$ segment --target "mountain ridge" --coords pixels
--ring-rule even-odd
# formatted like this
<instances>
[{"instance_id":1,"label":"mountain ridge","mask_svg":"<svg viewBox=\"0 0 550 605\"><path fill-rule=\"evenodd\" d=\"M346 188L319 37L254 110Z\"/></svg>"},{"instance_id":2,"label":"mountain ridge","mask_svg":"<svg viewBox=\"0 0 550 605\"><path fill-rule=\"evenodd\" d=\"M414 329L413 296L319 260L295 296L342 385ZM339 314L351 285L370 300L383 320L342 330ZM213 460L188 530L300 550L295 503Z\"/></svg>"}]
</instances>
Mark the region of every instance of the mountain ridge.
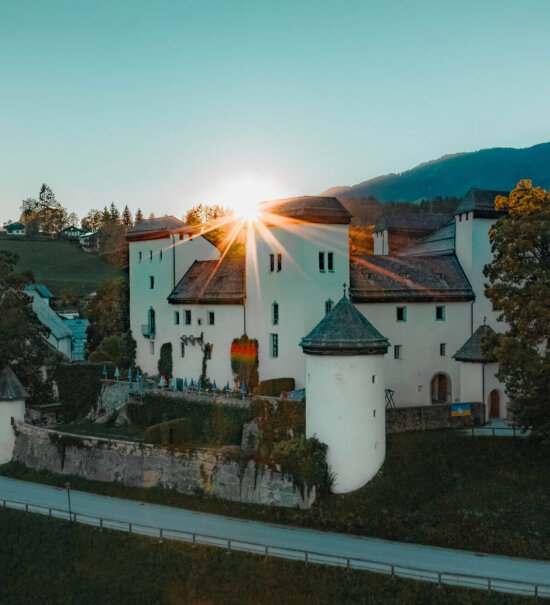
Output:
<instances>
[{"instance_id":1,"label":"mountain ridge","mask_svg":"<svg viewBox=\"0 0 550 605\"><path fill-rule=\"evenodd\" d=\"M390 201L414 202L423 199L432 199L438 197L462 197L472 187L483 189L512 190L521 179L531 179L536 187L550 188L550 141L524 148L502 147L489 148L471 152L462 152L444 155L439 158L422 163L411 169L398 173L391 173L375 177L351 186L338 186L327 189L322 195L350 198L374 196L383 203Z\"/></svg>"}]
</instances>

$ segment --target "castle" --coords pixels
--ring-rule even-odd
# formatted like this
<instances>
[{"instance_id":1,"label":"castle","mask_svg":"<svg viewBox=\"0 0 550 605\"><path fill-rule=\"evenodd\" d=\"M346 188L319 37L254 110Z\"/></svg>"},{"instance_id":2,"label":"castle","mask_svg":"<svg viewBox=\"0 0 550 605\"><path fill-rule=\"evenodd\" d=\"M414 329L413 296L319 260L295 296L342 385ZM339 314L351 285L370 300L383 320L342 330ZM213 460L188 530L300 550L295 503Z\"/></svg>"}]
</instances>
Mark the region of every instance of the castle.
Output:
<instances>
[{"instance_id":1,"label":"castle","mask_svg":"<svg viewBox=\"0 0 550 605\"><path fill-rule=\"evenodd\" d=\"M294 376L297 388L306 388L306 357L299 345L342 297L344 283L348 285L349 301L387 341L387 352L383 357L383 389L398 407L474 401L485 402L488 417L506 417L507 399L503 386L495 377L497 365L484 357L480 342L487 329L502 330L490 301L484 297L482 267L492 259L488 232L500 214L494 207L494 198L499 192L471 189L453 215L396 215L382 220L374 229L374 255L349 257L349 213L336 198L304 196L262 204L258 220L247 225L246 259L229 259L195 229L170 216L142 221L129 231L130 283L130 322L137 345L136 363L147 373L156 374L161 344L172 343L174 377L198 380L206 358L208 378L221 386L234 383L230 360L231 341L245 334L258 341L259 380Z\"/></svg>"}]
</instances>

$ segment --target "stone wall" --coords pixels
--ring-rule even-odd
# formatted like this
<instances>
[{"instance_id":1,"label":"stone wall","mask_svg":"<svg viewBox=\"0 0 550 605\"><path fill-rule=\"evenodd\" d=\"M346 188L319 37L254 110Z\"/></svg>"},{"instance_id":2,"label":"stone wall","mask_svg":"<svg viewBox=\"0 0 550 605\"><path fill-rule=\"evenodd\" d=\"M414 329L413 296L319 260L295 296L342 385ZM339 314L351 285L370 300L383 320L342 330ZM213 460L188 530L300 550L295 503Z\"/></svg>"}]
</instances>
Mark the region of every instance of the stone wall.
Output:
<instances>
[{"instance_id":1,"label":"stone wall","mask_svg":"<svg viewBox=\"0 0 550 605\"><path fill-rule=\"evenodd\" d=\"M18 423L16 439L12 459L34 469L44 469L60 474L77 475L93 480L108 482L117 481L127 486L138 487L164 486L186 494L204 493L235 501L307 509L312 505L315 499L315 490L306 491L303 498L299 489L295 488L291 478L283 476L278 472L256 467L252 460L244 468L237 462L228 460L228 455L241 448L229 447L212 450L199 449L185 452L171 452L151 445L64 434L39 427Z\"/></svg>"},{"instance_id":2,"label":"stone wall","mask_svg":"<svg viewBox=\"0 0 550 605\"><path fill-rule=\"evenodd\" d=\"M415 430L425 430L447 428L459 428L464 427L479 426L485 424L485 407L483 403L476 402L471 404L471 416L466 416L452 417L450 404L410 407L392 408L386 409L386 432L392 433Z\"/></svg>"}]
</instances>

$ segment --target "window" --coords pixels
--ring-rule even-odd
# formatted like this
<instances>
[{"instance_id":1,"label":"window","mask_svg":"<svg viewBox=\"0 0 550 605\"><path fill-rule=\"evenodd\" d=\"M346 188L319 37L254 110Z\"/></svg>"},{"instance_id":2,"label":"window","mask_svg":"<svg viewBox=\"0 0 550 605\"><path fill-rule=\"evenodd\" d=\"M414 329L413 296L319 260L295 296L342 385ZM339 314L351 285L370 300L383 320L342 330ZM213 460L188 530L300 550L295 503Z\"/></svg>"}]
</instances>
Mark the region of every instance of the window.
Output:
<instances>
[{"instance_id":1,"label":"window","mask_svg":"<svg viewBox=\"0 0 550 605\"><path fill-rule=\"evenodd\" d=\"M180 315L179 311L175 311L174 314L174 324L178 325L180 322Z\"/></svg>"},{"instance_id":2,"label":"window","mask_svg":"<svg viewBox=\"0 0 550 605\"><path fill-rule=\"evenodd\" d=\"M155 334L156 330L156 319L155 312L153 308L150 308L148 315L148 324L149 334Z\"/></svg>"},{"instance_id":3,"label":"window","mask_svg":"<svg viewBox=\"0 0 550 605\"><path fill-rule=\"evenodd\" d=\"M446 356L446 343L440 343L440 356Z\"/></svg>"},{"instance_id":4,"label":"window","mask_svg":"<svg viewBox=\"0 0 550 605\"><path fill-rule=\"evenodd\" d=\"M213 312L208 312L208 324L210 325L214 325L215 323L215 313Z\"/></svg>"},{"instance_id":5,"label":"window","mask_svg":"<svg viewBox=\"0 0 550 605\"><path fill-rule=\"evenodd\" d=\"M406 320L406 307L397 307L396 310L396 320L401 322L405 322Z\"/></svg>"},{"instance_id":6,"label":"window","mask_svg":"<svg viewBox=\"0 0 550 605\"><path fill-rule=\"evenodd\" d=\"M152 355L154 355L154 341L150 341L149 344L149 353Z\"/></svg>"},{"instance_id":7,"label":"window","mask_svg":"<svg viewBox=\"0 0 550 605\"><path fill-rule=\"evenodd\" d=\"M152 262L153 254L152 250L149 251L150 257L150 262L151 260Z\"/></svg>"},{"instance_id":8,"label":"window","mask_svg":"<svg viewBox=\"0 0 550 605\"><path fill-rule=\"evenodd\" d=\"M142 253L143 252L139 251L138 256L139 262L143 261L142 260Z\"/></svg>"},{"instance_id":9,"label":"window","mask_svg":"<svg viewBox=\"0 0 550 605\"><path fill-rule=\"evenodd\" d=\"M275 266L275 258L274 254L270 254L270 272L274 272Z\"/></svg>"},{"instance_id":10,"label":"window","mask_svg":"<svg viewBox=\"0 0 550 605\"><path fill-rule=\"evenodd\" d=\"M275 300L272 305L272 324L274 325L278 325L279 321L279 306L277 302Z\"/></svg>"},{"instance_id":11,"label":"window","mask_svg":"<svg viewBox=\"0 0 550 605\"><path fill-rule=\"evenodd\" d=\"M334 302L330 299L329 298L326 302L325 300L325 314L328 314L331 310L333 307Z\"/></svg>"},{"instance_id":12,"label":"window","mask_svg":"<svg viewBox=\"0 0 550 605\"><path fill-rule=\"evenodd\" d=\"M319 268L320 272L324 272L325 270L325 253L323 252L319 252Z\"/></svg>"},{"instance_id":13,"label":"window","mask_svg":"<svg viewBox=\"0 0 550 605\"><path fill-rule=\"evenodd\" d=\"M435 317L437 321L444 321L445 319L445 306L436 306L436 312Z\"/></svg>"},{"instance_id":14,"label":"window","mask_svg":"<svg viewBox=\"0 0 550 605\"><path fill-rule=\"evenodd\" d=\"M334 270L334 261L333 263L334 257L334 253L332 252L328 252L327 255L327 260L328 270L329 272L333 272Z\"/></svg>"},{"instance_id":15,"label":"window","mask_svg":"<svg viewBox=\"0 0 550 605\"><path fill-rule=\"evenodd\" d=\"M372 375L372 384L375 384L376 380L376 376L374 375Z\"/></svg>"},{"instance_id":16,"label":"window","mask_svg":"<svg viewBox=\"0 0 550 605\"><path fill-rule=\"evenodd\" d=\"M191 311L189 310L185 310L185 325L191 325Z\"/></svg>"},{"instance_id":17,"label":"window","mask_svg":"<svg viewBox=\"0 0 550 605\"><path fill-rule=\"evenodd\" d=\"M182 341L181 343L181 356L182 358L185 357L185 345Z\"/></svg>"},{"instance_id":18,"label":"window","mask_svg":"<svg viewBox=\"0 0 550 605\"><path fill-rule=\"evenodd\" d=\"M154 276L150 276L150 289L154 289Z\"/></svg>"},{"instance_id":19,"label":"window","mask_svg":"<svg viewBox=\"0 0 550 605\"><path fill-rule=\"evenodd\" d=\"M280 272L282 267L282 254L278 253L280 254L277 254L277 272Z\"/></svg>"},{"instance_id":20,"label":"window","mask_svg":"<svg viewBox=\"0 0 550 605\"><path fill-rule=\"evenodd\" d=\"M402 345L395 345L394 348L394 359L401 359L402 357Z\"/></svg>"},{"instance_id":21,"label":"window","mask_svg":"<svg viewBox=\"0 0 550 605\"><path fill-rule=\"evenodd\" d=\"M198 325L202 325L202 318L198 318L197 321L197 323Z\"/></svg>"},{"instance_id":22,"label":"window","mask_svg":"<svg viewBox=\"0 0 550 605\"><path fill-rule=\"evenodd\" d=\"M161 248L159 255L159 262L162 261L163 255L163 251Z\"/></svg>"},{"instance_id":23,"label":"window","mask_svg":"<svg viewBox=\"0 0 550 605\"><path fill-rule=\"evenodd\" d=\"M462 214L460 214L459 217L459 222L462 222Z\"/></svg>"},{"instance_id":24,"label":"window","mask_svg":"<svg viewBox=\"0 0 550 605\"><path fill-rule=\"evenodd\" d=\"M278 357L279 351L278 334L276 334L272 333L271 335L270 333L270 345L271 357L276 358Z\"/></svg>"}]
</instances>

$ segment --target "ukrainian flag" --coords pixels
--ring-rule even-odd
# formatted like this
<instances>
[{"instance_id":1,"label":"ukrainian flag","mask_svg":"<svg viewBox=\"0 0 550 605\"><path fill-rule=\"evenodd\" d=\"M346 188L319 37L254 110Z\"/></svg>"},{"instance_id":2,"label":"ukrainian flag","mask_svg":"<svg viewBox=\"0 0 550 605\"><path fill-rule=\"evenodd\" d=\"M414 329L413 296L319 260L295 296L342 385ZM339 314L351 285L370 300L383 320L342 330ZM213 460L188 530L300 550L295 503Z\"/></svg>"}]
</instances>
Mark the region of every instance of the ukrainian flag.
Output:
<instances>
[{"instance_id":1,"label":"ukrainian flag","mask_svg":"<svg viewBox=\"0 0 550 605\"><path fill-rule=\"evenodd\" d=\"M462 403L458 404L451 404L451 411L452 417L467 416L471 415L471 407L469 403Z\"/></svg>"}]
</instances>

